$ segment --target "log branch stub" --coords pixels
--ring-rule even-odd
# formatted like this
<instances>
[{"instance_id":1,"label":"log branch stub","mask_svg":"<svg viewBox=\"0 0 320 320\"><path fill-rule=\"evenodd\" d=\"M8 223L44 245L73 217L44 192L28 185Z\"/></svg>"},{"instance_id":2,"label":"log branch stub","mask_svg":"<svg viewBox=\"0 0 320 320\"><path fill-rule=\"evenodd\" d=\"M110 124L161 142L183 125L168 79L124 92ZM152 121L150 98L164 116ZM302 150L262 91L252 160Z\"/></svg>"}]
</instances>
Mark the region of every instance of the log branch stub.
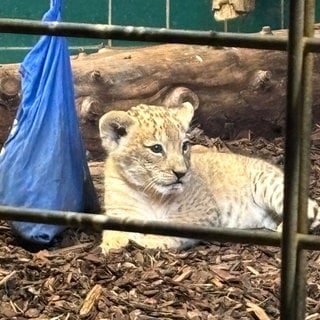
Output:
<instances>
[{"instance_id":1,"label":"log branch stub","mask_svg":"<svg viewBox=\"0 0 320 320\"><path fill-rule=\"evenodd\" d=\"M13 75L7 75L5 76L0 78L0 104L9 108L13 108L15 111L17 107L17 105L20 101L20 94L21 88L20 79Z\"/></svg>"},{"instance_id":2,"label":"log branch stub","mask_svg":"<svg viewBox=\"0 0 320 320\"><path fill-rule=\"evenodd\" d=\"M1 79L0 80L0 92L5 95L9 97L11 97L15 96L19 93L20 89L20 81L14 77L12 76L8 76Z\"/></svg>"},{"instance_id":3,"label":"log branch stub","mask_svg":"<svg viewBox=\"0 0 320 320\"><path fill-rule=\"evenodd\" d=\"M76 100L77 111L80 121L84 123L88 121L97 121L104 113L104 108L101 102L92 97L88 96L86 97L81 97Z\"/></svg>"},{"instance_id":4,"label":"log branch stub","mask_svg":"<svg viewBox=\"0 0 320 320\"><path fill-rule=\"evenodd\" d=\"M197 95L191 90L188 88L184 87L180 87L170 88L166 86L153 96L146 101L150 104L162 105L170 108L171 107L176 107L180 105L185 102L190 102L193 106L195 110L197 110L199 106L199 99Z\"/></svg>"}]
</instances>

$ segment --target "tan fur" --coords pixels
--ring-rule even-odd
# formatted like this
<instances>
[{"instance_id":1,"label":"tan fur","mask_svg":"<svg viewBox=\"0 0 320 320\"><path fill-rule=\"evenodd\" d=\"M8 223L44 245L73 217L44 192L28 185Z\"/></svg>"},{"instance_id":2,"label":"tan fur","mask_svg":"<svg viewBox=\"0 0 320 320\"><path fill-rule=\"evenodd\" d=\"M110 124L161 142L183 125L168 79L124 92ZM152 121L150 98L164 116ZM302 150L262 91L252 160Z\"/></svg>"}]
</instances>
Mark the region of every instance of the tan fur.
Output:
<instances>
[{"instance_id":1,"label":"tan fur","mask_svg":"<svg viewBox=\"0 0 320 320\"><path fill-rule=\"evenodd\" d=\"M107 215L145 220L156 220L206 226L240 228L265 228L276 230L281 222L282 218L283 186L283 174L280 169L262 160L233 154L222 153L200 146L191 149L188 145L188 130L193 114L193 108L188 102L177 108L167 108L155 106L140 105L131 109L127 112L113 111L106 114L100 119L100 136L108 154L105 165L105 207ZM191 245L197 241L187 239L111 231L103 231L102 249L106 254L110 249L125 246L131 239L146 247L179 248ZM309 199L309 219L318 221L318 205ZM159 144L164 151L158 153Z\"/></svg>"}]
</instances>

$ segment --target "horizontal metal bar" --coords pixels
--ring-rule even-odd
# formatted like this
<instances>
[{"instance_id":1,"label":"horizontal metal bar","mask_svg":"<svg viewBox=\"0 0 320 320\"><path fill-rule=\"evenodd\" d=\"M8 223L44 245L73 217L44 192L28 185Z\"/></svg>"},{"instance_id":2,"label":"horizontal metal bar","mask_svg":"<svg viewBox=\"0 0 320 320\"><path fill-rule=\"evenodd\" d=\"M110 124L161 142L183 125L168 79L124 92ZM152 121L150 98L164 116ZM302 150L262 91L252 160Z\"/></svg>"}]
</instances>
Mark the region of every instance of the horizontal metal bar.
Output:
<instances>
[{"instance_id":1,"label":"horizontal metal bar","mask_svg":"<svg viewBox=\"0 0 320 320\"><path fill-rule=\"evenodd\" d=\"M43 34L52 35L74 37L83 37L101 39L110 39L134 41L180 43L218 46L251 48L256 49L265 49L285 51L287 47L288 37L286 36L281 37L255 34L239 33L230 33L211 31L196 31L172 29L124 26L96 24L58 22L45 22L33 20L0 18L0 33L7 33L28 34L41 35ZM306 51L313 52L320 52L320 38L305 38L305 43Z\"/></svg>"},{"instance_id":2,"label":"horizontal metal bar","mask_svg":"<svg viewBox=\"0 0 320 320\"><path fill-rule=\"evenodd\" d=\"M113 39L133 41L158 42L167 43L178 43L233 47L244 47L248 48L281 50L285 52L287 45L287 38L256 34L232 33L227 33L211 31L196 31L172 29L143 27L122 26L99 24L71 23L63 22L44 22L32 20L18 19L10 19L2 18L0 21L0 32L5 33L32 34L42 34L75 37L80 37L104 39Z\"/></svg>"},{"instance_id":3,"label":"horizontal metal bar","mask_svg":"<svg viewBox=\"0 0 320 320\"><path fill-rule=\"evenodd\" d=\"M245 243L261 245L280 246L281 234L276 232L261 230L224 229L218 228L211 228L193 225L170 223L155 221L145 221L133 219L109 217L103 214L93 214L74 212L11 207L5 206L0 206L0 219L41 223L64 225L75 227L83 227L101 231L105 229L129 232L149 233L161 235L184 237L204 240L205 241L213 241L239 243ZM298 240L305 249L320 250L320 237L302 234L298 234Z\"/></svg>"},{"instance_id":4,"label":"horizontal metal bar","mask_svg":"<svg viewBox=\"0 0 320 320\"><path fill-rule=\"evenodd\" d=\"M274 232L257 230L251 231L232 229L225 230L216 228L206 228L201 226L153 221L152 220L146 221L136 219L109 217L103 214L93 214L74 212L39 209L21 208L4 206L0 206L0 219L51 224L65 225L69 226L90 228L100 232L105 229L131 232L148 233L163 235L184 237L212 241L249 243L276 246L280 246L280 238L279 234Z\"/></svg>"},{"instance_id":5,"label":"horizontal metal bar","mask_svg":"<svg viewBox=\"0 0 320 320\"><path fill-rule=\"evenodd\" d=\"M305 51L308 52L320 52L320 38L310 37L304 37L302 41L306 42L305 43Z\"/></svg>"}]
</instances>

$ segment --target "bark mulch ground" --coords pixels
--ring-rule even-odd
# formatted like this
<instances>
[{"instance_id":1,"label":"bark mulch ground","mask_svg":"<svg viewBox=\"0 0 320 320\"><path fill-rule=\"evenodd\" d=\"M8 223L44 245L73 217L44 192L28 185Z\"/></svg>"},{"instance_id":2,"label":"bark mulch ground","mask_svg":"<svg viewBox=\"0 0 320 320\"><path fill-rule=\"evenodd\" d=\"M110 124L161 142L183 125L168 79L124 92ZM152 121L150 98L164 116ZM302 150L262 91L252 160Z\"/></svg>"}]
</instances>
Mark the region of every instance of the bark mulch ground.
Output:
<instances>
[{"instance_id":1,"label":"bark mulch ground","mask_svg":"<svg viewBox=\"0 0 320 320\"><path fill-rule=\"evenodd\" d=\"M70 229L63 233L50 248L39 248L26 244L14 237L6 223L0 221L0 319L61 319L66 320L80 319L149 320L154 319L227 320L231 319L256 320L279 319L280 257L280 248L249 245L211 243L200 245L185 251L164 251L143 249L132 243L125 248L111 253L106 257L101 254L99 249L100 235L79 229L74 230ZM221 149L256 155L281 165L283 161L283 139L278 138L272 141L261 139L251 140L247 138L224 143L218 139L209 139L202 136L200 131L194 130L195 137L203 143ZM320 319L320 256L318 251L308 252L307 319ZM315 130L313 135L311 193L312 197L319 201L320 131ZM90 167L97 188L102 195L102 162L91 162Z\"/></svg>"}]
</instances>

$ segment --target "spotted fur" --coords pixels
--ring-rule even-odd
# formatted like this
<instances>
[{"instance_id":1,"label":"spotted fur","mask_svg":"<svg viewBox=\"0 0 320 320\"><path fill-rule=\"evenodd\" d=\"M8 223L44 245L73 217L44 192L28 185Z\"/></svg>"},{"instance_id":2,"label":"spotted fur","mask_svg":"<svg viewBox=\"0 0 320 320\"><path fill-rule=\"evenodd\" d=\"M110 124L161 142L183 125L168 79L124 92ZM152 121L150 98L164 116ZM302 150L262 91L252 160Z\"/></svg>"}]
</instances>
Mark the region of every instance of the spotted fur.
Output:
<instances>
[{"instance_id":1,"label":"spotted fur","mask_svg":"<svg viewBox=\"0 0 320 320\"><path fill-rule=\"evenodd\" d=\"M105 207L107 215L145 220L156 220L206 226L240 228L264 228L276 230L282 222L283 200L283 173L281 169L263 160L234 154L222 153L200 146L191 149L188 143L188 129L193 116L193 109L190 103L185 103L177 108L167 108L155 106L139 105L127 111L113 111L106 114L100 119L100 134L108 155L105 166ZM187 239L111 231L103 232L102 250L106 253L111 249L123 246L131 239L146 247L179 248L191 245L197 241ZM318 206L313 200L309 200L308 216L316 225L319 221Z\"/></svg>"}]
</instances>

